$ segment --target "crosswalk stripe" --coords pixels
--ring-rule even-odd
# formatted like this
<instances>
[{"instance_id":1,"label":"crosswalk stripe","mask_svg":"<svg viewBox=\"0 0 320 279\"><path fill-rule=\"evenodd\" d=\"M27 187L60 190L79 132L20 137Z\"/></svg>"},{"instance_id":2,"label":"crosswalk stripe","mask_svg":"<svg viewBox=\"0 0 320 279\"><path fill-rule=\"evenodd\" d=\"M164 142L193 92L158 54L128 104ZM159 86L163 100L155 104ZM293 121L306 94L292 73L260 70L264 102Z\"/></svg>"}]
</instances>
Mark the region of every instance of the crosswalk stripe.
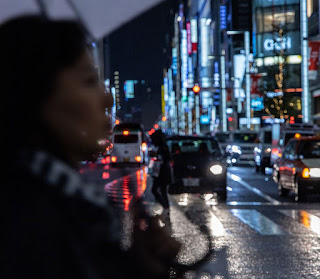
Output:
<instances>
[{"instance_id":1,"label":"crosswalk stripe","mask_svg":"<svg viewBox=\"0 0 320 279\"><path fill-rule=\"evenodd\" d=\"M210 223L211 233L212 235L217 237L226 235L227 234L224 228L222 223L221 222L217 217L211 210L210 212L211 217L210 219Z\"/></svg>"},{"instance_id":2,"label":"crosswalk stripe","mask_svg":"<svg viewBox=\"0 0 320 279\"><path fill-rule=\"evenodd\" d=\"M274 199L268 195L264 194L262 191L257 188L253 187L246 182L240 177L234 174L230 173L228 173L228 177L232 179L233 181L237 182L244 187L253 192L257 195L261 197L266 200L275 205L279 205L281 204L278 200Z\"/></svg>"},{"instance_id":3,"label":"crosswalk stripe","mask_svg":"<svg viewBox=\"0 0 320 279\"><path fill-rule=\"evenodd\" d=\"M256 231L262 235L281 235L285 234L281 227L257 211L256 210L248 209L231 209L231 213L240 220Z\"/></svg>"},{"instance_id":4,"label":"crosswalk stripe","mask_svg":"<svg viewBox=\"0 0 320 279\"><path fill-rule=\"evenodd\" d=\"M320 235L320 218L306 211L302 210L290 209L292 210L280 210L280 212L289 217L293 219L303 225L307 228L319 235Z\"/></svg>"}]
</instances>

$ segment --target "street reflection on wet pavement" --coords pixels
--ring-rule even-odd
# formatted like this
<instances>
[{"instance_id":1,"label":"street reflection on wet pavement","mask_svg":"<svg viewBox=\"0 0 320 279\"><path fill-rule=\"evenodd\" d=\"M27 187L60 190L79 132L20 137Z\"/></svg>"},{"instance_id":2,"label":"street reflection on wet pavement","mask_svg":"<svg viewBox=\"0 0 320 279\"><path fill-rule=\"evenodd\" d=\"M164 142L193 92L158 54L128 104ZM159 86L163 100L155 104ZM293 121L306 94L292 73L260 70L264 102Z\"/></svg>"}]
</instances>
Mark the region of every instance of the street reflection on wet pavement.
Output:
<instances>
[{"instance_id":1,"label":"street reflection on wet pavement","mask_svg":"<svg viewBox=\"0 0 320 279\"><path fill-rule=\"evenodd\" d=\"M119 209L123 209L125 211L129 211L130 206L136 201L142 197L146 189L147 185L147 171L146 167L134 171L135 173L128 175L122 178L117 179L110 182L105 185L105 190L109 199L114 206Z\"/></svg>"},{"instance_id":2,"label":"street reflection on wet pavement","mask_svg":"<svg viewBox=\"0 0 320 279\"><path fill-rule=\"evenodd\" d=\"M237 279L258 278L320 278L320 244L319 240L320 230L320 207L318 202L295 203L291 197L278 197L277 186L268 175L255 174L250 168L233 167L229 169L228 190L228 199L226 203L220 202L214 193L202 194L183 193L169 196L171 229L172 235L182 243L182 249L178 256L178 262L186 264L191 264L200 259L209 251L211 252L208 262L202 266L197 272L190 272L183 278L233 278ZM161 214L163 208L156 203L151 192L152 179L148 174L147 167L115 170L104 165L99 170L100 181L104 186L111 203L120 211L124 227L123 236L124 246L130 246L130 233L132 224L130 210L136 199L143 198L143 203L150 214ZM111 181L118 171L126 174ZM103 177L109 177L106 181Z\"/></svg>"}]
</instances>

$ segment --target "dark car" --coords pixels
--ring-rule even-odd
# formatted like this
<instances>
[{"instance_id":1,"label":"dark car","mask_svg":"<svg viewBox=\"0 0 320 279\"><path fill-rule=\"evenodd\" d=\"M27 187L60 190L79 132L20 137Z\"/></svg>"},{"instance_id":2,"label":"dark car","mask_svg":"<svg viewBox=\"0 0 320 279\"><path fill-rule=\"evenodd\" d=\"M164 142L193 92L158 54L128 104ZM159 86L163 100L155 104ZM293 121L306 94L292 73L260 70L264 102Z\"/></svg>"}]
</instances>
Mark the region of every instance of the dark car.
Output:
<instances>
[{"instance_id":1,"label":"dark car","mask_svg":"<svg viewBox=\"0 0 320 279\"><path fill-rule=\"evenodd\" d=\"M285 148L281 158L278 159L274 165L273 176L274 181L278 184L279 195L283 196L288 194L291 190L294 194L296 202L306 197L307 194L320 193L320 137L303 137L292 139L289 141Z\"/></svg>"},{"instance_id":2,"label":"dark car","mask_svg":"<svg viewBox=\"0 0 320 279\"><path fill-rule=\"evenodd\" d=\"M184 193L188 192L205 193L216 193L221 200L226 200L227 196L226 184L227 178L227 165L223 153L217 140L211 137L185 136L174 136L167 139L168 146L172 156L173 178L173 182L169 189L169 193Z\"/></svg>"},{"instance_id":3,"label":"dark car","mask_svg":"<svg viewBox=\"0 0 320 279\"><path fill-rule=\"evenodd\" d=\"M270 156L272 148L272 127L268 126L260 129L258 133L257 141L256 145L254 149L254 156L255 168L256 172L260 172L265 175L265 170L266 168L270 168L272 167L270 159Z\"/></svg>"}]
</instances>

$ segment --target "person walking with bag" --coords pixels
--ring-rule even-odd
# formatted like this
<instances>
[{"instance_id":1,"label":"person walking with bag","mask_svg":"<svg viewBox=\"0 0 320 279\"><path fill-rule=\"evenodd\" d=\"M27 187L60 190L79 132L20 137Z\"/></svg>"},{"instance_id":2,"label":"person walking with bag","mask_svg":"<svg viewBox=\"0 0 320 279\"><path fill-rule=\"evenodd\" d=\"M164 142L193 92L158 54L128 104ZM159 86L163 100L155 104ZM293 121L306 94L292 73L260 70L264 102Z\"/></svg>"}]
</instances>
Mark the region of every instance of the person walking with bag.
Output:
<instances>
[{"instance_id":1,"label":"person walking with bag","mask_svg":"<svg viewBox=\"0 0 320 279\"><path fill-rule=\"evenodd\" d=\"M172 181L172 173L170 163L171 157L168 145L167 146L165 134L159 129L154 132L151 136L152 143L157 149L156 155L157 155L156 167L157 171L153 178L152 192L155 198L155 200L161 204L163 208L163 212L162 214L164 218L170 219L169 211L168 188L169 185Z\"/></svg>"}]
</instances>

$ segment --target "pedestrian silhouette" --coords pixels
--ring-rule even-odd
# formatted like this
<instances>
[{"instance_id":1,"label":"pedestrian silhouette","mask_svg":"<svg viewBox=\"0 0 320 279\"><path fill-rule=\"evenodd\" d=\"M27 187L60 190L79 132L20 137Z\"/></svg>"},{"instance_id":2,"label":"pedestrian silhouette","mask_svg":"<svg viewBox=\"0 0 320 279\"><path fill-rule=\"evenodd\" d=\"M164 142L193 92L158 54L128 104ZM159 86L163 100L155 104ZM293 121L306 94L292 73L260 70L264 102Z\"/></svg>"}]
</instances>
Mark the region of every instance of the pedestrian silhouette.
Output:
<instances>
[{"instance_id":1,"label":"pedestrian silhouette","mask_svg":"<svg viewBox=\"0 0 320 279\"><path fill-rule=\"evenodd\" d=\"M38 16L26 16L13 19L0 26L0 62L1 126L2 130L1 143L5 165L1 168L2 190L0 197L2 226L0 278L23 279L44 278L48 279L65 278L89 279L112 278L166 278L172 261L178 253L180 245L170 234L159 225L159 218L150 217L146 226L142 229L140 225L142 220L138 210L134 210L134 218L133 243L129 250L123 250L120 246L119 221L107 199L102 187L86 184L82 179L77 168L80 161L89 159L92 155L105 149L105 145L110 129L110 120L106 116L106 110L110 111L113 104L112 95L106 93L96 70L90 43L83 28L76 22L63 20L55 21Z\"/></svg>"},{"instance_id":2,"label":"pedestrian silhouette","mask_svg":"<svg viewBox=\"0 0 320 279\"><path fill-rule=\"evenodd\" d=\"M160 130L156 130L151 136L152 142L157 149L157 160L160 165L160 171L158 176L154 177L153 176L152 192L154 196L156 201L160 203L163 207L163 218L170 219L169 212L168 187L172 180L172 175L170 163L171 156L170 155L169 148L166 142L165 134Z\"/></svg>"}]
</instances>

